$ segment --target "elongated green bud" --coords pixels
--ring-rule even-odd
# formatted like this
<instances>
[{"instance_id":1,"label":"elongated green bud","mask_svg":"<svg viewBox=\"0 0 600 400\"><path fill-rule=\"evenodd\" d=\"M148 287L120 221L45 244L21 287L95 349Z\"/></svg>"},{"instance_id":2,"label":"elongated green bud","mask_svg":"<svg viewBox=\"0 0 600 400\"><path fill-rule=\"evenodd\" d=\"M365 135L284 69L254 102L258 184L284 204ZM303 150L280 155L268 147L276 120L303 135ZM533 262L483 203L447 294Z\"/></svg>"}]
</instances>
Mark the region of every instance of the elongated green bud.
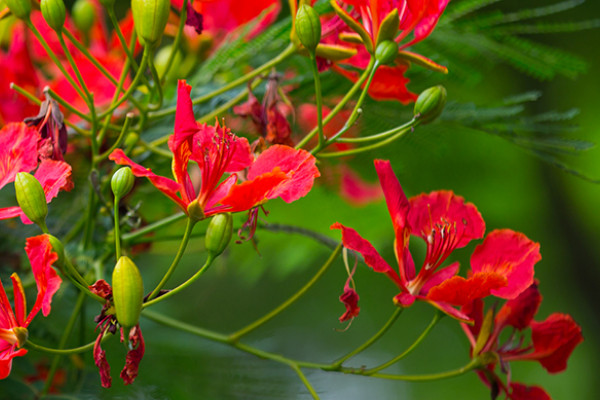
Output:
<instances>
[{"instance_id":1,"label":"elongated green bud","mask_svg":"<svg viewBox=\"0 0 600 400\"><path fill-rule=\"evenodd\" d=\"M226 213L222 214L218 214L213 217L210 222L207 229L205 239L205 245L206 249L212 257L216 257L222 253L226 248L231 240L233 227L233 219L231 213Z\"/></svg>"},{"instance_id":2,"label":"elongated green bud","mask_svg":"<svg viewBox=\"0 0 600 400\"><path fill-rule=\"evenodd\" d=\"M113 272L112 279L113 300L117 319L120 325L126 329L131 328L137 324L141 312L144 293L143 290L143 280L137 267L129 257L121 256L117 262Z\"/></svg>"},{"instance_id":3,"label":"elongated green bud","mask_svg":"<svg viewBox=\"0 0 600 400\"><path fill-rule=\"evenodd\" d=\"M31 0L4 0L4 2L13 15L17 18L22 19L28 19L32 9Z\"/></svg>"},{"instance_id":4,"label":"elongated green bud","mask_svg":"<svg viewBox=\"0 0 600 400\"><path fill-rule=\"evenodd\" d=\"M300 41L309 52L313 53L320 41L321 37L321 25L318 13L311 7L305 4L303 4L299 9L296 15L295 26L297 36Z\"/></svg>"},{"instance_id":5,"label":"elongated green bud","mask_svg":"<svg viewBox=\"0 0 600 400\"><path fill-rule=\"evenodd\" d=\"M387 15L381 23L379 29L376 40L376 45L378 45L384 41L388 40L393 41L398 33L399 25L399 16L397 8L393 8L391 12Z\"/></svg>"},{"instance_id":6,"label":"elongated green bud","mask_svg":"<svg viewBox=\"0 0 600 400\"><path fill-rule=\"evenodd\" d=\"M64 4L63 0L41 0L40 6L43 17L50 27L58 33L62 31L65 22L66 14L65 4Z\"/></svg>"},{"instance_id":7,"label":"elongated green bud","mask_svg":"<svg viewBox=\"0 0 600 400\"><path fill-rule=\"evenodd\" d=\"M389 40L385 40L380 43L377 47L375 53L375 57L376 61L383 65L393 63L398 53L398 45L395 41Z\"/></svg>"},{"instance_id":8,"label":"elongated green bud","mask_svg":"<svg viewBox=\"0 0 600 400\"><path fill-rule=\"evenodd\" d=\"M130 192L133 186L134 182L134 176L130 167L122 167L113 174L111 181L111 187L114 195L116 199L121 199Z\"/></svg>"},{"instance_id":9,"label":"elongated green bud","mask_svg":"<svg viewBox=\"0 0 600 400\"><path fill-rule=\"evenodd\" d=\"M170 0L131 0L131 6L135 27L137 33L144 45L156 46L160 41L167 23L170 9Z\"/></svg>"},{"instance_id":10,"label":"elongated green bud","mask_svg":"<svg viewBox=\"0 0 600 400\"><path fill-rule=\"evenodd\" d=\"M33 222L40 226L45 227L45 221L48 211L47 204L44 191L40 183L35 177L28 173L24 172L20 172L16 176L14 183L17 201L24 214Z\"/></svg>"},{"instance_id":11,"label":"elongated green bud","mask_svg":"<svg viewBox=\"0 0 600 400\"><path fill-rule=\"evenodd\" d=\"M423 124L429 123L436 119L443 111L446 101L447 94L446 90L443 86L439 85L427 89L420 94L414 106L414 116Z\"/></svg>"},{"instance_id":12,"label":"elongated green bud","mask_svg":"<svg viewBox=\"0 0 600 400\"><path fill-rule=\"evenodd\" d=\"M77 28L83 32L89 32L95 22L96 18L96 12L95 8L93 4L90 0L77 0L74 4L72 10L72 17L75 24Z\"/></svg>"}]
</instances>

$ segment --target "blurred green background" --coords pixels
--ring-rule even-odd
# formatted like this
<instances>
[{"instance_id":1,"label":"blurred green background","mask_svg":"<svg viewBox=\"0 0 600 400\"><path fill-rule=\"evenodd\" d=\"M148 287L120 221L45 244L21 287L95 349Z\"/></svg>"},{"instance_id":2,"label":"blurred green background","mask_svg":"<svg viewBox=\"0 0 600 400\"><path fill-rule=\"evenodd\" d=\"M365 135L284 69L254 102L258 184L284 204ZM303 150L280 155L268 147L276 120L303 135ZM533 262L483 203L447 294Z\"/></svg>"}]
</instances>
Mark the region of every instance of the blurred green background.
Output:
<instances>
[{"instance_id":1,"label":"blurred green background","mask_svg":"<svg viewBox=\"0 0 600 400\"><path fill-rule=\"evenodd\" d=\"M544 300L536 319L541 320L554 312L569 313L582 327L585 341L575 349L566 372L552 376L536 363L511 363L513 381L544 387L554 399L600 399L596 374L600 367L600 342L598 314L600 274L600 186L560 170L498 136L461 129L441 121L429 128L424 127L379 152L366 154L349 161L366 180L376 181L372 158L390 159L407 196L448 188L476 205L486 222L487 231L506 227L522 232L541 245L542 260L535 267ZM124 363L124 349L115 340L105 346L113 370L114 382L111 390L99 390L99 379L89 354L85 356L88 364L78 398L267 399L307 399L311 396L291 369L145 320L141 321L147 348L135 385L124 387L116 375ZM198 283L177 298L155 307L166 314L220 332L231 332L260 317L300 288L328 257L329 249L307 237L258 229L256 236L260 255L247 243L232 246ZM372 336L394 311L392 300L398 289L386 278L359 264L355 278L360 299L361 314L346 331L337 320L344 307L338 300L347 276L340 258L311 291L291 308L244 340L258 347L305 360L328 363ZM599 143L598 97L600 61L600 28L583 31L530 36L534 40L577 54L587 61L587 70L573 79L561 76L545 81L536 80L500 62L490 60L482 67L483 79L468 82L446 78L449 101L489 104L507 97L533 90L544 93L538 101L528 104L525 113L538 114L551 110L564 111L576 107L581 113L573 120L580 128L569 136ZM340 199L335 188L318 184L306 198L289 205L279 201L269 201L266 221L306 227L339 240L339 231L329 232L329 226L337 221L352 227L370 241L393 266L393 231L384 201L357 208ZM425 383L407 383L308 370L304 371L322 399L487 399L490 393L473 372L450 380ZM391 373L433 373L457 368L469 362L469 344L456 321L445 318L414 353L387 371ZM432 308L418 303L404 312L391 331L372 348L348 362L347 366L376 365L403 351L421 333L433 315ZM150 253L135 256L147 286L151 286L171 260L178 242L166 242L155 245ZM201 239L192 242L172 282L183 280L205 261ZM552 21L582 21L600 17L600 4L590 1L548 19ZM568 162L590 177L600 178L600 150L595 148ZM142 204L142 214L153 219L168 215L162 204ZM464 273L476 242L455 252L450 259L460 261ZM516 11L524 2L505 0L487 7L482 12L497 9ZM17 396L22 387L11 379L0 386L8 396ZM528 8L558 3L548 0L527 2ZM414 246L415 262L422 261L424 246ZM377 113L378 103L369 101L363 111ZM416 74L410 87L417 92L423 88ZM443 82L444 77L426 76L432 83ZM154 191L138 191L137 198L145 198ZM171 234L184 230L182 223L171 228ZM56 332L60 332L60 314L50 316L57 321ZM94 315L99 311L90 304L87 314ZM57 301L72 302L70 293ZM14 369L27 369L16 360ZM239 226L243 221L242 215L235 217ZM443 52L436 61L444 62ZM447 64L452 76L453 64Z\"/></svg>"}]
</instances>

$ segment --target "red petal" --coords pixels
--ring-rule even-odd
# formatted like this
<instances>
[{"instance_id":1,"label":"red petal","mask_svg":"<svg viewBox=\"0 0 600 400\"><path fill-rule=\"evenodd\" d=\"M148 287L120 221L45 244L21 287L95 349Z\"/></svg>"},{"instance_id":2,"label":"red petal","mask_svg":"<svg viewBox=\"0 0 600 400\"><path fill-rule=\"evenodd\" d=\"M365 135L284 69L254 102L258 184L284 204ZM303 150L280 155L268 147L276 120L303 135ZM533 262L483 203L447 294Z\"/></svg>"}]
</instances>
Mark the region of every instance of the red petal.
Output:
<instances>
[{"instance_id":1,"label":"red petal","mask_svg":"<svg viewBox=\"0 0 600 400\"><path fill-rule=\"evenodd\" d=\"M511 400L552 400L548 394L543 388L536 386L527 386L523 384L513 382L510 385L511 392L510 397Z\"/></svg>"},{"instance_id":2,"label":"red petal","mask_svg":"<svg viewBox=\"0 0 600 400\"><path fill-rule=\"evenodd\" d=\"M112 288L105 280L101 279L97 281L93 284L94 285L89 286L90 291L95 294L105 299L107 299L112 296Z\"/></svg>"},{"instance_id":3,"label":"red petal","mask_svg":"<svg viewBox=\"0 0 600 400\"><path fill-rule=\"evenodd\" d=\"M439 285L432 288L427 295L428 300L440 301L459 306L467 305L477 299L483 298L489 295L491 290L506 286L507 281L505 277L499 274L487 272L483 272L474 274L467 279L459 276L455 276L446 280Z\"/></svg>"},{"instance_id":4,"label":"red petal","mask_svg":"<svg viewBox=\"0 0 600 400\"><path fill-rule=\"evenodd\" d=\"M408 215L410 210L410 205L394 172L389 161L383 160L375 160L374 163L384 195L386 199L386 203L391 217L395 235L395 252L399 265L400 275L404 283L414 278L415 274L414 263L408 249L408 243L410 232L410 228L407 222Z\"/></svg>"},{"instance_id":5,"label":"red petal","mask_svg":"<svg viewBox=\"0 0 600 400\"><path fill-rule=\"evenodd\" d=\"M536 359L549 373L556 373L565 370L567 366L567 360L576 346L583 341L580 327L569 315L557 313L553 313L545 321L539 322L534 321L531 323L532 331L532 340L534 348L534 352L526 356L527 359Z\"/></svg>"},{"instance_id":6,"label":"red petal","mask_svg":"<svg viewBox=\"0 0 600 400\"><path fill-rule=\"evenodd\" d=\"M382 198L383 194L381 186L377 183L370 183L365 181L356 173L347 167L342 167L342 175L340 188L341 196L354 205L361 206L377 201Z\"/></svg>"},{"instance_id":7,"label":"red petal","mask_svg":"<svg viewBox=\"0 0 600 400\"><path fill-rule=\"evenodd\" d=\"M6 310L4 311L9 319L8 324L3 326L7 328L11 328L16 326L27 327L29 323L26 319L26 308L27 310L25 291L19 276L15 273L10 276L13 285L14 309L14 316L7 299L5 303ZM12 316L12 322L10 319Z\"/></svg>"},{"instance_id":8,"label":"red petal","mask_svg":"<svg viewBox=\"0 0 600 400\"><path fill-rule=\"evenodd\" d=\"M38 293L35 303L26 321L28 325L40 309L45 317L50 313L52 297L60 287L62 281L51 265L59 258L53 250L47 235L40 235L34 237L28 238L25 249L32 267L32 271L35 277Z\"/></svg>"},{"instance_id":9,"label":"red petal","mask_svg":"<svg viewBox=\"0 0 600 400\"><path fill-rule=\"evenodd\" d=\"M462 322L472 322L468 315L465 314L461 311L456 309L449 304L442 301L433 301L433 300L418 296L417 299L426 301L446 314L455 319Z\"/></svg>"},{"instance_id":10,"label":"red petal","mask_svg":"<svg viewBox=\"0 0 600 400\"><path fill-rule=\"evenodd\" d=\"M409 67L406 65L399 65L394 67L388 66L380 66L375 73L374 77L368 90L368 94L375 100L397 100L403 104L407 104L416 100L418 96L407 89L405 85L409 83L409 79L404 77L404 74ZM357 72L347 70L334 65L333 69L354 83L358 80L359 76Z\"/></svg>"},{"instance_id":11,"label":"red petal","mask_svg":"<svg viewBox=\"0 0 600 400\"><path fill-rule=\"evenodd\" d=\"M360 236L354 229L346 227L337 222L331 225L331 229L338 229L342 230L342 242L345 248L359 252L363 257L367 265L377 272L384 273L397 284L400 288L404 288L405 285L397 274L379 254L372 244Z\"/></svg>"},{"instance_id":12,"label":"red petal","mask_svg":"<svg viewBox=\"0 0 600 400\"><path fill-rule=\"evenodd\" d=\"M509 325L519 330L522 330L529 326L538 309L542 299L536 284L534 283L527 289L514 299L507 301L497 314L495 318L495 330L501 330L504 326Z\"/></svg>"},{"instance_id":13,"label":"red petal","mask_svg":"<svg viewBox=\"0 0 600 400\"><path fill-rule=\"evenodd\" d=\"M339 298L346 308L346 312L341 316L339 317L340 323L358 316L360 309L358 306L359 296L355 290L349 286L347 281L345 286L343 294Z\"/></svg>"},{"instance_id":14,"label":"red petal","mask_svg":"<svg viewBox=\"0 0 600 400\"><path fill-rule=\"evenodd\" d=\"M508 229L491 231L481 245L477 246L471 258L471 264L473 272L491 272L503 275L507 280L507 286L490 292L495 296L507 299L512 299L516 297L533 283L534 264L542 258L539 252L539 244L532 241L522 234Z\"/></svg>"},{"instance_id":15,"label":"red petal","mask_svg":"<svg viewBox=\"0 0 600 400\"><path fill-rule=\"evenodd\" d=\"M16 346L11 346L8 348L4 348L0 347L0 380L8 377L11 371L12 363L12 358L19 356L23 356L27 353L26 349L22 348L15 351Z\"/></svg>"},{"instance_id":16,"label":"red petal","mask_svg":"<svg viewBox=\"0 0 600 400\"><path fill-rule=\"evenodd\" d=\"M430 289L441 284L443 282L451 278L456 275L459 269L459 264L460 263L456 262L438 271L432 275L422 287L420 293L422 295L427 295Z\"/></svg>"},{"instance_id":17,"label":"red petal","mask_svg":"<svg viewBox=\"0 0 600 400\"><path fill-rule=\"evenodd\" d=\"M37 148L39 137L37 130L29 127L23 123L9 123L0 130L0 188L4 187L8 182L13 182L17 173L22 172L28 172L32 170L37 166L38 156Z\"/></svg>"},{"instance_id":18,"label":"red petal","mask_svg":"<svg viewBox=\"0 0 600 400\"><path fill-rule=\"evenodd\" d=\"M109 159L120 165L125 165L130 166L134 175L138 177L147 177L154 186L174 201L185 211L187 211L187 203L177 196L177 192L181 191L181 185L171 179L156 175L152 171L130 160L121 149L116 149L109 155Z\"/></svg>"},{"instance_id":19,"label":"red petal","mask_svg":"<svg viewBox=\"0 0 600 400\"><path fill-rule=\"evenodd\" d=\"M451 191L435 191L428 194L423 194L410 198L410 204L411 208L409 216L409 223L413 233L420 236L427 241L427 236L440 225L446 225L455 226L454 232L456 236L453 238L451 248L454 249L463 247L472 240L482 238L485 231L485 224L480 214L475 206L471 203L465 203L464 198L456 195Z\"/></svg>"},{"instance_id":20,"label":"red petal","mask_svg":"<svg viewBox=\"0 0 600 400\"><path fill-rule=\"evenodd\" d=\"M97 338L94 346L93 353L93 357L96 365L99 369L101 383L104 388L110 388L112 383L112 379L110 375L110 366L106 359L105 351L101 349L101 342L104 331Z\"/></svg>"},{"instance_id":21,"label":"red petal","mask_svg":"<svg viewBox=\"0 0 600 400\"><path fill-rule=\"evenodd\" d=\"M276 188L269 195L269 199L277 197L281 197L285 202L290 203L306 195L311 189L315 178L319 177L320 174L315 164L317 160L310 153L304 150L281 145L274 145L259 155L248 171L248 179L251 180L261 175L278 169L289 176L290 178L281 185Z\"/></svg>"},{"instance_id":22,"label":"red petal","mask_svg":"<svg viewBox=\"0 0 600 400\"><path fill-rule=\"evenodd\" d=\"M133 349L129 351L126 356L126 363L119 376L123 379L125 385L133 383L138 374L139 365L143 357L145 350L145 346L139 325L139 323L129 331L129 340Z\"/></svg>"},{"instance_id":23,"label":"red petal","mask_svg":"<svg viewBox=\"0 0 600 400\"><path fill-rule=\"evenodd\" d=\"M254 179L232 187L228 194L219 202L223 205L228 207L226 211L235 212L244 211L256 206L264 202L268 199L274 197L272 194L281 184L289 179L288 175L280 171L276 171L263 174Z\"/></svg>"}]
</instances>

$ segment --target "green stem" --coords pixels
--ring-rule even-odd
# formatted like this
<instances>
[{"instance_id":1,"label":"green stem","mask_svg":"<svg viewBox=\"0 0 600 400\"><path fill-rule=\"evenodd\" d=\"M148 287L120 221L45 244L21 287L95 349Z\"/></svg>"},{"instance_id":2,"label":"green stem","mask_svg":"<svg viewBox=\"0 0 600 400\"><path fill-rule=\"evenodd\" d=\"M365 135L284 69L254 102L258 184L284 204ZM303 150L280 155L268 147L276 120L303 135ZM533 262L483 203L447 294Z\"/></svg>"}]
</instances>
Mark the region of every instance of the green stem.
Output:
<instances>
[{"instance_id":1,"label":"green stem","mask_svg":"<svg viewBox=\"0 0 600 400\"><path fill-rule=\"evenodd\" d=\"M119 207L120 197L115 196L114 201L114 229L115 251L115 256L118 261L121 256L121 245L120 232L119 211Z\"/></svg>"},{"instance_id":2,"label":"green stem","mask_svg":"<svg viewBox=\"0 0 600 400\"><path fill-rule=\"evenodd\" d=\"M59 342L58 349L60 350L64 348L73 328L76 321L79 313L84 303L85 297L85 293L80 293L78 297L72 313L63 331L63 334ZM61 354L56 354L53 358L51 364L44 386L41 392L42 396L46 394L50 388L60 360Z\"/></svg>"},{"instance_id":3,"label":"green stem","mask_svg":"<svg viewBox=\"0 0 600 400\"><path fill-rule=\"evenodd\" d=\"M183 35L183 31L187 18L187 10L188 0L184 0L183 3L180 15L180 20L177 32L174 41L171 46L171 51L168 58L161 78L159 84L163 84L169 72L177 54L180 42Z\"/></svg>"},{"instance_id":4,"label":"green stem","mask_svg":"<svg viewBox=\"0 0 600 400\"><path fill-rule=\"evenodd\" d=\"M127 43L122 32L113 7L107 7L107 12L110 20L116 33L120 43L127 56L127 57L134 69L134 73L139 74L139 71L144 69L145 66L140 65L139 68L132 51L127 44ZM149 87L149 83L145 76L143 76L144 81ZM147 50L144 48L144 52Z\"/></svg>"},{"instance_id":5,"label":"green stem","mask_svg":"<svg viewBox=\"0 0 600 400\"><path fill-rule=\"evenodd\" d=\"M151 293L148 297L148 302L157 296L159 292L164 286L175 270L184 253L190 238L191 233L196 222L192 219L188 217L186 228L179 248L174 260L162 279L156 287Z\"/></svg>"},{"instance_id":6,"label":"green stem","mask_svg":"<svg viewBox=\"0 0 600 400\"><path fill-rule=\"evenodd\" d=\"M73 70L76 76L78 82L86 96L85 100L91 114L93 120L95 116L95 109L92 96L81 74L79 69L72 56L69 49L64 40L62 32L57 34L62 49L67 58L69 64Z\"/></svg>"},{"instance_id":7,"label":"green stem","mask_svg":"<svg viewBox=\"0 0 600 400\"><path fill-rule=\"evenodd\" d=\"M139 237L155 231L161 228L183 219L187 215L182 212L181 213L177 213L148 225L137 230L126 234L122 235L122 242L128 242Z\"/></svg>"},{"instance_id":8,"label":"green stem","mask_svg":"<svg viewBox=\"0 0 600 400\"><path fill-rule=\"evenodd\" d=\"M175 288L166 293L161 296L148 301L143 304L143 308L145 308L168 298L178 293L190 285L198 279L210 266L215 259L209 255L204 265L191 277L186 281Z\"/></svg>"},{"instance_id":9,"label":"green stem","mask_svg":"<svg viewBox=\"0 0 600 400\"><path fill-rule=\"evenodd\" d=\"M194 326L181 321L179 321L148 309L144 309L142 312L142 316L160 324L186 332L196 336L202 337L210 340L222 343L228 343L228 336L226 335L215 332Z\"/></svg>"},{"instance_id":10,"label":"green stem","mask_svg":"<svg viewBox=\"0 0 600 400\"><path fill-rule=\"evenodd\" d=\"M354 356L365 350L373 344L387 332L391 327L400 315L405 308L397 308L389 319L383 327L367 341L355 349L339 359L333 364L334 368L332 369L339 369L344 362Z\"/></svg>"},{"instance_id":11,"label":"green stem","mask_svg":"<svg viewBox=\"0 0 600 400\"><path fill-rule=\"evenodd\" d=\"M385 146L399 138L408 132L412 132L413 128L409 127L402 130L389 137L386 139L368 146L360 147L344 151L337 152L333 152L321 153L318 156L321 158L329 158L340 157L357 154L369 151Z\"/></svg>"},{"instance_id":12,"label":"green stem","mask_svg":"<svg viewBox=\"0 0 600 400\"><path fill-rule=\"evenodd\" d=\"M38 30L33 24L30 19L25 20L25 22L28 27L34 34L48 55L56 65L67 80L74 89L89 106L88 100L86 96L81 89L66 70L56 55L52 50L47 43L44 38Z\"/></svg>"},{"instance_id":13,"label":"green stem","mask_svg":"<svg viewBox=\"0 0 600 400\"><path fill-rule=\"evenodd\" d=\"M313 155L318 153L325 148L330 144L337 142L337 139L341 137L345 133L354 125L359 116L362 104L364 102L373 78L377 69L379 65L377 61L375 62L369 71L368 79L350 115L346 121L343 127L330 138L326 141L317 145L311 152Z\"/></svg>"},{"instance_id":14,"label":"green stem","mask_svg":"<svg viewBox=\"0 0 600 400\"><path fill-rule=\"evenodd\" d=\"M63 27L63 32L65 37L88 59L113 85L117 86L117 81L110 73L90 52L87 47L80 43L74 35L67 29Z\"/></svg>"},{"instance_id":15,"label":"green stem","mask_svg":"<svg viewBox=\"0 0 600 400\"><path fill-rule=\"evenodd\" d=\"M131 121L134 116L134 113L127 113L123 126L120 133L118 137L111 147L107 150L101 154L95 156L96 162L98 162L108 157L114 150L120 146L131 124ZM110 118L109 116L105 118Z\"/></svg>"},{"instance_id":16,"label":"green stem","mask_svg":"<svg viewBox=\"0 0 600 400\"><path fill-rule=\"evenodd\" d=\"M28 339L25 345L27 347L34 350L46 353L58 355L68 355L81 353L89 350L93 348L95 344L95 341L79 347L68 349L58 349L45 347L34 343Z\"/></svg>"},{"instance_id":17,"label":"green stem","mask_svg":"<svg viewBox=\"0 0 600 400\"><path fill-rule=\"evenodd\" d=\"M297 364L294 363L290 365L290 366L297 374L308 390L313 398L313 399L318 400L319 398L318 394L316 392L304 374L301 369Z\"/></svg>"},{"instance_id":18,"label":"green stem","mask_svg":"<svg viewBox=\"0 0 600 400\"><path fill-rule=\"evenodd\" d=\"M79 290L95 300L103 304L107 301L100 296L94 293L89 289L87 281L81 275L73 265L69 259L65 256L65 261L66 271L64 271L67 276L71 281Z\"/></svg>"},{"instance_id":19,"label":"green stem","mask_svg":"<svg viewBox=\"0 0 600 400\"><path fill-rule=\"evenodd\" d=\"M229 340L232 342L237 342L240 338L256 329L275 317L290 306L310 289L321 277L325 272L333 263L341 251L343 245L339 244L334 250L328 259L312 278L309 282L308 282L297 292L276 308L261 318L234 333L229 336Z\"/></svg>"},{"instance_id":20,"label":"green stem","mask_svg":"<svg viewBox=\"0 0 600 400\"><path fill-rule=\"evenodd\" d=\"M280 63L296 52L296 46L291 44L274 58L245 75L212 92L195 99L191 102L195 105L202 103L230 90L238 86L247 82L276 65ZM161 118L176 112L176 105L159 111L147 113L150 120Z\"/></svg>"},{"instance_id":21,"label":"green stem","mask_svg":"<svg viewBox=\"0 0 600 400\"><path fill-rule=\"evenodd\" d=\"M101 119L112 114L113 111L122 103L129 98L136 89L138 84L140 80L144 75L144 70L148 63L148 59L151 52L147 46L144 50L142 58L140 67L137 72L128 89L124 93L122 97L117 101L112 103L109 108L102 113L99 117Z\"/></svg>"},{"instance_id":22,"label":"green stem","mask_svg":"<svg viewBox=\"0 0 600 400\"><path fill-rule=\"evenodd\" d=\"M338 103L323 120L323 124L325 125L331 121L337 114L350 100L360 88L367 79L369 77L370 73L373 68L375 63L374 58L371 59L369 64L363 73L350 89ZM315 127L312 131L303 138L296 146L297 149L301 148L307 144L318 132L318 127Z\"/></svg>"},{"instance_id":23,"label":"green stem","mask_svg":"<svg viewBox=\"0 0 600 400\"><path fill-rule=\"evenodd\" d=\"M310 56L311 60L311 67L314 79L315 88L315 92L317 111L317 118L318 122L317 127L319 135L318 146L320 147L325 145L327 139L326 139L323 128L322 102L322 98L321 83L317 65L315 52L313 51Z\"/></svg>"},{"instance_id":24,"label":"green stem","mask_svg":"<svg viewBox=\"0 0 600 400\"><path fill-rule=\"evenodd\" d=\"M277 354L261 350L239 342L230 342L228 336L215 332L194 326L146 309L141 313L145 317L163 325L204 338L229 345L239 350L263 359L267 359L291 366L295 365L299 367L317 369L347 374L362 375L367 375L367 370L360 368L341 368L338 370L331 370L332 364L324 364L308 362L293 359ZM486 364L484 361L477 357L464 366L454 370L434 374L414 375L376 374L368 375L376 378L393 380L416 381L430 381L449 378L461 375Z\"/></svg>"},{"instance_id":25,"label":"green stem","mask_svg":"<svg viewBox=\"0 0 600 400\"><path fill-rule=\"evenodd\" d=\"M404 352L385 363L373 368L371 368L365 371L365 375L372 375L394 364L402 359L411 353L428 335L434 327L445 314L437 310L432 320L428 326L409 348L407 348Z\"/></svg>"},{"instance_id":26,"label":"green stem","mask_svg":"<svg viewBox=\"0 0 600 400\"><path fill-rule=\"evenodd\" d=\"M482 363L478 358L474 358L466 365L457 369L452 370L439 373L418 375L406 375L384 374L374 374L369 376L377 378L418 382L432 381L450 378L462 375L477 368L481 367ZM347 373L353 373L352 371ZM358 374L362 375L364 374L360 373Z\"/></svg>"},{"instance_id":27,"label":"green stem","mask_svg":"<svg viewBox=\"0 0 600 400\"><path fill-rule=\"evenodd\" d=\"M123 86L128 75L131 67L131 62L128 57L123 66L113 97L111 101L111 105L115 104L119 98L119 94L124 91ZM101 129L98 135L98 142L103 143L112 115L112 113L104 118L103 124ZM136 41L135 29L131 34L130 48L132 52L135 49ZM139 110L143 110L143 106L138 103L133 96L129 99Z\"/></svg>"},{"instance_id":28,"label":"green stem","mask_svg":"<svg viewBox=\"0 0 600 400\"><path fill-rule=\"evenodd\" d=\"M153 87L155 88L158 94L158 102L150 107L148 108L151 110L158 110L162 106L163 102L163 94L161 80L159 76L153 61L153 52L152 52L148 62L150 70L154 83Z\"/></svg>"},{"instance_id":29,"label":"green stem","mask_svg":"<svg viewBox=\"0 0 600 400\"><path fill-rule=\"evenodd\" d=\"M418 125L418 120L413 118L413 119L406 123L402 125L386 131L376 134L369 136L364 137L348 138L338 138L335 142L342 143L361 143L373 141L382 140L394 135L399 132L404 130L411 129Z\"/></svg>"}]
</instances>

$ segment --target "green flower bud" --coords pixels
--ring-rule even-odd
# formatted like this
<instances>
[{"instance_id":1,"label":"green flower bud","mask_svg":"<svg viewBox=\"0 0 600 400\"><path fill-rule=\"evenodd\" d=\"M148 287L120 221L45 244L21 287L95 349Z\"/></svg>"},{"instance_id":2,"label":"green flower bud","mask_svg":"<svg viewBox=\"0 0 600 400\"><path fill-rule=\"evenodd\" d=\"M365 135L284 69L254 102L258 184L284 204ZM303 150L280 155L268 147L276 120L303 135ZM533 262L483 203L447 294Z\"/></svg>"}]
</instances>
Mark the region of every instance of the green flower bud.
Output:
<instances>
[{"instance_id":1,"label":"green flower bud","mask_svg":"<svg viewBox=\"0 0 600 400\"><path fill-rule=\"evenodd\" d=\"M395 41L389 40L385 40L380 43L377 47L375 53L375 58L378 63L383 65L385 64L389 64L393 63L398 53L398 45Z\"/></svg>"},{"instance_id":2,"label":"green flower bud","mask_svg":"<svg viewBox=\"0 0 600 400\"><path fill-rule=\"evenodd\" d=\"M122 198L130 192L133 186L134 182L134 176L130 167L122 167L113 174L111 181L111 187L114 195L116 199Z\"/></svg>"},{"instance_id":3,"label":"green flower bud","mask_svg":"<svg viewBox=\"0 0 600 400\"><path fill-rule=\"evenodd\" d=\"M54 252L57 254L58 258L56 262L56 265L60 267L64 265L64 261L65 257L64 247L62 243L59 239L52 235L47 235L48 238Z\"/></svg>"},{"instance_id":4,"label":"green flower bud","mask_svg":"<svg viewBox=\"0 0 600 400\"><path fill-rule=\"evenodd\" d=\"M95 22L96 18L96 12L95 8L93 4L90 0L77 0L74 4L72 10L72 17L75 24L78 29L84 32L89 32Z\"/></svg>"},{"instance_id":5,"label":"green flower bud","mask_svg":"<svg viewBox=\"0 0 600 400\"><path fill-rule=\"evenodd\" d=\"M303 4L296 13L295 26L297 36L300 41L309 52L313 53L320 41L321 35L321 25L318 13L311 7L305 4Z\"/></svg>"},{"instance_id":6,"label":"green flower bud","mask_svg":"<svg viewBox=\"0 0 600 400\"><path fill-rule=\"evenodd\" d=\"M208 226L205 237L205 245L206 249L212 257L216 257L222 253L226 248L231 240L233 227L233 219L230 213L216 214L211 220Z\"/></svg>"},{"instance_id":7,"label":"green flower bud","mask_svg":"<svg viewBox=\"0 0 600 400\"><path fill-rule=\"evenodd\" d=\"M162 36L166 26L170 10L170 0L131 0L131 6L135 27L137 33L144 45L157 46Z\"/></svg>"},{"instance_id":8,"label":"green flower bud","mask_svg":"<svg viewBox=\"0 0 600 400\"><path fill-rule=\"evenodd\" d=\"M32 9L31 0L4 0L4 2L13 15L17 18L22 19L28 19Z\"/></svg>"},{"instance_id":9,"label":"green flower bud","mask_svg":"<svg viewBox=\"0 0 600 400\"><path fill-rule=\"evenodd\" d=\"M379 29L376 40L376 44L378 45L384 41L389 40L393 41L398 33L399 25L399 17L397 8L393 8L393 9L384 19L381 23Z\"/></svg>"},{"instance_id":10,"label":"green flower bud","mask_svg":"<svg viewBox=\"0 0 600 400\"><path fill-rule=\"evenodd\" d=\"M24 172L20 172L16 176L14 183L17 201L25 215L32 221L40 226L45 227L45 221L48 211L47 204L44 191L40 183L35 177L28 173Z\"/></svg>"},{"instance_id":11,"label":"green flower bud","mask_svg":"<svg viewBox=\"0 0 600 400\"><path fill-rule=\"evenodd\" d=\"M28 331L26 328L17 326L17 327L12 328L12 330L14 334L17 339L17 344L18 348L22 348L27 341L28 337Z\"/></svg>"},{"instance_id":12,"label":"green flower bud","mask_svg":"<svg viewBox=\"0 0 600 400\"><path fill-rule=\"evenodd\" d=\"M117 262L112 275L112 279L113 301L117 320L121 326L127 329L134 327L138 322L142 307L142 303L144 295L143 286L143 280L137 267L129 257L121 256Z\"/></svg>"},{"instance_id":13,"label":"green flower bud","mask_svg":"<svg viewBox=\"0 0 600 400\"><path fill-rule=\"evenodd\" d=\"M61 32L65 23L66 13L65 5L63 0L41 0L40 6L43 17L50 27L57 32Z\"/></svg>"},{"instance_id":14,"label":"green flower bud","mask_svg":"<svg viewBox=\"0 0 600 400\"><path fill-rule=\"evenodd\" d=\"M426 89L420 94L414 106L414 116L423 124L429 123L436 119L442 112L445 106L447 93L445 88L440 85Z\"/></svg>"}]
</instances>

